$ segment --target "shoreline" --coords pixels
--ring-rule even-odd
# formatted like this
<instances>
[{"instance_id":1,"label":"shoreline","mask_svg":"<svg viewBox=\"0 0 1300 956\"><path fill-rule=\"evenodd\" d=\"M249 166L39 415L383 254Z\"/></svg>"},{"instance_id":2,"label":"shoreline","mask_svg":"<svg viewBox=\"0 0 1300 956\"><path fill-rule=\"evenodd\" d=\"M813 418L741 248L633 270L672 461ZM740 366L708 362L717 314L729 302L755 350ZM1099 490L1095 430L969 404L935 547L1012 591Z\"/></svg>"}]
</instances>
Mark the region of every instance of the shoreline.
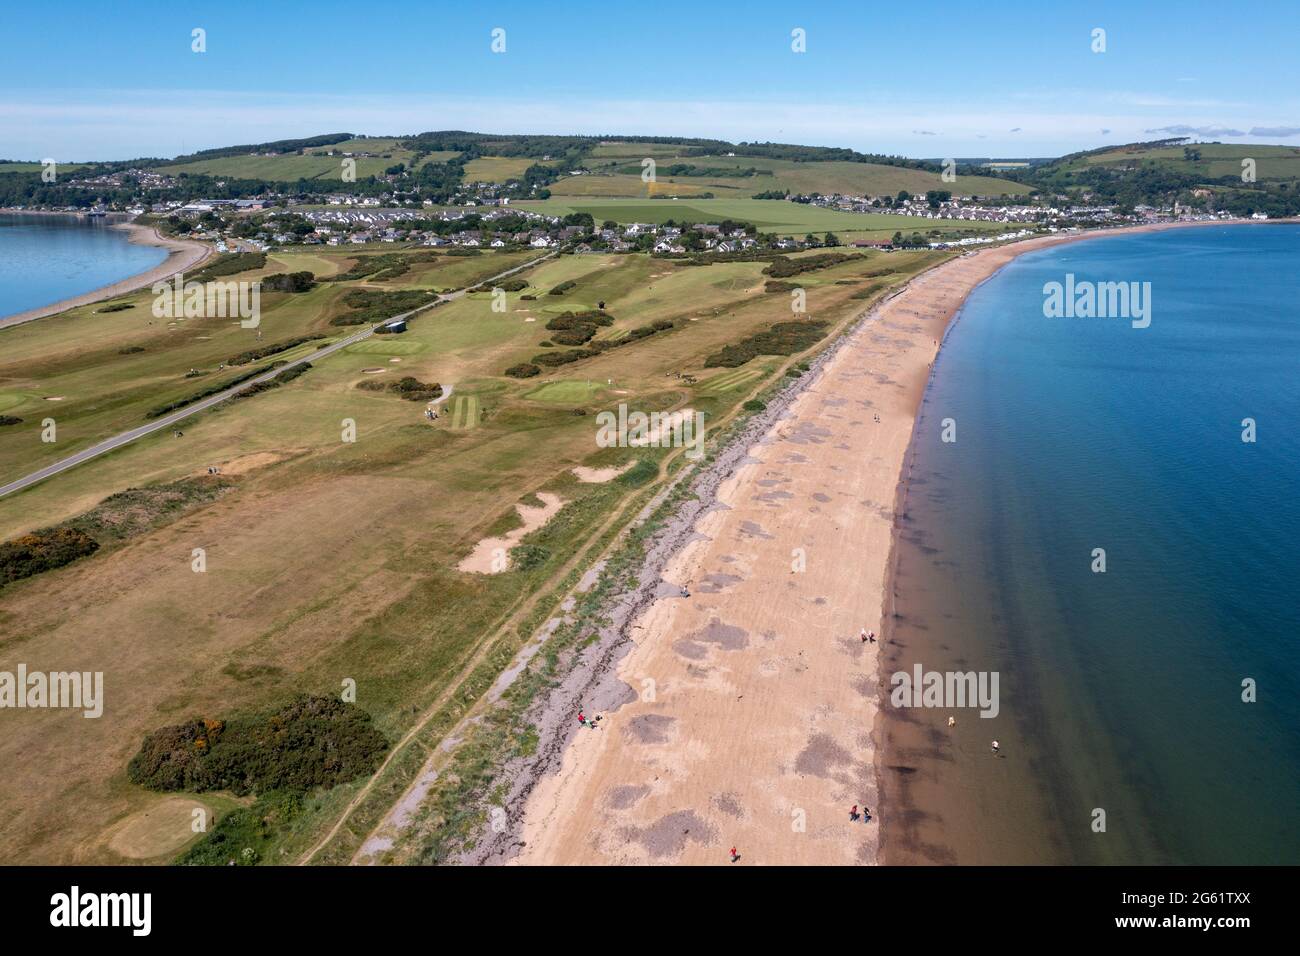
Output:
<instances>
[{"instance_id":1,"label":"shoreline","mask_svg":"<svg viewBox=\"0 0 1300 956\"><path fill-rule=\"evenodd\" d=\"M892 540L883 597L886 613L882 634L886 643L893 640L901 610L896 604L899 557L898 538L904 531L916 459L916 425L919 421L921 409L937 376L938 358L949 334L955 328L970 295L1020 256L1046 248L1105 237L1160 232L1175 229L1220 226L1296 225L1299 219L1256 220L1243 219L1155 223L1112 229L1097 229L1063 235L1043 236L981 251L988 258L982 275L972 277L957 306L947 315L937 351L914 415L912 435L900 470L894 498L894 508L899 517ZM915 854L923 847L926 855L938 854L931 862L943 862L941 856L946 848L926 842L918 836L917 828L923 824L926 809L915 807L906 797L907 781L901 778L886 786L883 775L886 746L877 750L876 775L882 794L881 801L887 813L891 799L902 804L907 812L900 817L888 816L881 835L880 862L886 865L893 863L891 847L897 848L902 855ZM891 713L883 708L878 715L874 736L879 740L885 740L885 723ZM890 675L882 655L878 677L882 688L888 687ZM902 793L885 794L895 789Z\"/></svg>"},{"instance_id":2,"label":"shoreline","mask_svg":"<svg viewBox=\"0 0 1300 956\"><path fill-rule=\"evenodd\" d=\"M888 641L888 615L899 523L895 510L905 504L915 425L943 339L971 292L1012 260L1037 249L1100 237L1190 227L1263 223L1231 221L1161 223L1039 237L956 256L917 276L850 323L788 400L790 405L758 436L739 436L739 462L715 475L718 498L685 521L685 541L668 558L657 590L637 612L612 660L605 658L606 680L585 684L589 714L608 706L600 734L566 731L520 795L526 806L521 824L494 849L473 859L525 863L720 863L726 845L746 846L756 862L815 864L880 863L887 841L879 826L846 823L851 802L879 808L882 751L879 645L858 643L858 627L875 629ZM830 426L847 394L879 412L874 444L839 444L857 458L836 465L834 455L812 463L815 478L838 488L851 468L854 500L830 522L797 517L811 487L785 466L794 443L802 466L833 439ZM812 577L813 546L831 523L832 547L863 556L859 565L846 570L843 551ZM809 572L793 594L788 580L789 544L809 544ZM807 814L806 828L792 838L781 815L792 808ZM659 702L646 702L635 692L649 674L659 683ZM777 541L763 562L756 560L764 538ZM689 600L674 593L684 583L695 593ZM780 508L765 527L755 518ZM856 395L852 378L871 379ZM828 486L814 500L829 505ZM868 507L869 516L854 513L853 503ZM754 697L754 710L733 704Z\"/></svg>"},{"instance_id":3,"label":"shoreline","mask_svg":"<svg viewBox=\"0 0 1300 956\"><path fill-rule=\"evenodd\" d=\"M126 232L128 241L135 244L156 246L168 250L168 257L155 267L110 284L45 305L0 318L0 330L67 311L73 308L128 294L203 264L215 253L210 245L194 240L173 239L162 236L155 227L144 226L128 221L109 221L108 227ZM0 209L0 214L11 215L59 216L74 216L78 214L35 210Z\"/></svg>"}]
</instances>

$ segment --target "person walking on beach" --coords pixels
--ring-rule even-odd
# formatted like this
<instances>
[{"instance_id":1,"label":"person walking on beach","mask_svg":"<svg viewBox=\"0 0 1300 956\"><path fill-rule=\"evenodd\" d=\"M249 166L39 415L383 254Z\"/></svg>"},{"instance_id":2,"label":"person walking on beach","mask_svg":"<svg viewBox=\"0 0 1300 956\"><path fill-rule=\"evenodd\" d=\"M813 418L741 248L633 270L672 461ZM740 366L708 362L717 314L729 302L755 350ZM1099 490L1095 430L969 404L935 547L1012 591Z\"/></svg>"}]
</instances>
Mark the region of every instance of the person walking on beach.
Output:
<instances>
[{"instance_id":1,"label":"person walking on beach","mask_svg":"<svg viewBox=\"0 0 1300 956\"><path fill-rule=\"evenodd\" d=\"M856 804L851 807L850 814L850 820L855 822L858 818L858 808Z\"/></svg>"},{"instance_id":2,"label":"person walking on beach","mask_svg":"<svg viewBox=\"0 0 1300 956\"><path fill-rule=\"evenodd\" d=\"M577 716L580 723L585 726L587 722L584 712L580 709Z\"/></svg>"},{"instance_id":3,"label":"person walking on beach","mask_svg":"<svg viewBox=\"0 0 1300 956\"><path fill-rule=\"evenodd\" d=\"M734 845L729 851L730 855L731 862L734 863L738 861L739 857L737 849Z\"/></svg>"},{"instance_id":4,"label":"person walking on beach","mask_svg":"<svg viewBox=\"0 0 1300 956\"><path fill-rule=\"evenodd\" d=\"M998 754L1000 746L998 740L993 740L991 745L993 754Z\"/></svg>"},{"instance_id":5,"label":"person walking on beach","mask_svg":"<svg viewBox=\"0 0 1300 956\"><path fill-rule=\"evenodd\" d=\"M864 805L862 809L862 817L864 824L870 822L871 818L871 813L868 807Z\"/></svg>"}]
</instances>

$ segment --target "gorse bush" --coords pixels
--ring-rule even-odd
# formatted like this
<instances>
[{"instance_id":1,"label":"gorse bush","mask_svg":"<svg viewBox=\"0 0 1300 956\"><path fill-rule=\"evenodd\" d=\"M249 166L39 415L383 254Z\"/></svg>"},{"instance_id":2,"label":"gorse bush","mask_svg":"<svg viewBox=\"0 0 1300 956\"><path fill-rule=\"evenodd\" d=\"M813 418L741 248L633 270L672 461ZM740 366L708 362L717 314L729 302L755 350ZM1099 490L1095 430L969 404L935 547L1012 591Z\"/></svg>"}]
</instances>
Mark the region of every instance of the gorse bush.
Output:
<instances>
[{"instance_id":1,"label":"gorse bush","mask_svg":"<svg viewBox=\"0 0 1300 956\"><path fill-rule=\"evenodd\" d=\"M279 273L268 276L260 280L262 291L296 293L306 292L315 287L315 277L312 272L303 270L291 273Z\"/></svg>"},{"instance_id":2,"label":"gorse bush","mask_svg":"<svg viewBox=\"0 0 1300 956\"><path fill-rule=\"evenodd\" d=\"M160 728L147 735L126 769L131 782L160 792L228 790L238 795L276 791L303 794L317 787L327 788L374 772L389 743L372 725L369 713L334 698L299 695L278 709L217 719L194 718L183 723Z\"/></svg>"},{"instance_id":3,"label":"gorse bush","mask_svg":"<svg viewBox=\"0 0 1300 956\"><path fill-rule=\"evenodd\" d=\"M811 347L825 335L829 323L815 320L776 323L767 330L749 337L736 344L727 346L705 359L705 367L739 367L758 355L791 355Z\"/></svg>"},{"instance_id":4,"label":"gorse bush","mask_svg":"<svg viewBox=\"0 0 1300 956\"><path fill-rule=\"evenodd\" d=\"M378 322L429 304L436 293L422 290L386 291L359 289L351 289L343 296L342 303L354 311L332 318L329 324L337 326L358 325Z\"/></svg>"},{"instance_id":5,"label":"gorse bush","mask_svg":"<svg viewBox=\"0 0 1300 956\"><path fill-rule=\"evenodd\" d=\"M97 550L100 546L91 536L80 530L64 526L59 526L40 530L0 543L0 585L38 574L68 564Z\"/></svg>"}]
</instances>

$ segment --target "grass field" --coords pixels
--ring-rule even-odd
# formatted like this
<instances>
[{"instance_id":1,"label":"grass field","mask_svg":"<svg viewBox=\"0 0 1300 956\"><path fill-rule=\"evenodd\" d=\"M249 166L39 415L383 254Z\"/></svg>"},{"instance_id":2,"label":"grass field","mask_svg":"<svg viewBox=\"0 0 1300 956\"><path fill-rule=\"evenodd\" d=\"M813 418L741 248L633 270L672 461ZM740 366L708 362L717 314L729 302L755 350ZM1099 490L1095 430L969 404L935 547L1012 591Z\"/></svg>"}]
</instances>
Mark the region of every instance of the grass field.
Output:
<instances>
[{"instance_id":1,"label":"grass field","mask_svg":"<svg viewBox=\"0 0 1300 956\"><path fill-rule=\"evenodd\" d=\"M388 138L350 140L329 146L310 148L306 154L246 155L216 157L159 167L159 172L175 175L181 172L295 183L300 179L317 180L342 179L344 152L376 154L372 156L354 155L357 178L382 175L387 168L403 163L412 168L428 163L443 162L460 154L450 151L430 153L417 164L413 152L398 145L400 140ZM330 150L336 152L334 156L326 155Z\"/></svg>"},{"instance_id":2,"label":"grass field","mask_svg":"<svg viewBox=\"0 0 1300 956\"><path fill-rule=\"evenodd\" d=\"M698 384L698 389L703 392L710 392L721 393L745 386L764 375L764 370L760 368L750 368L743 366L735 370L714 376Z\"/></svg>"},{"instance_id":3,"label":"grass field","mask_svg":"<svg viewBox=\"0 0 1300 956\"><path fill-rule=\"evenodd\" d=\"M478 182L501 183L521 177L527 168L540 162L540 160L528 157L497 157L487 156L469 161L465 166L464 182Z\"/></svg>"},{"instance_id":4,"label":"grass field","mask_svg":"<svg viewBox=\"0 0 1300 956\"><path fill-rule=\"evenodd\" d=\"M539 388L525 394L525 398L534 401L568 404L579 404L587 402L594 398L603 386L589 380L558 380L547 383Z\"/></svg>"},{"instance_id":5,"label":"grass field","mask_svg":"<svg viewBox=\"0 0 1300 956\"><path fill-rule=\"evenodd\" d=\"M694 195L708 191L718 198L748 198L759 192L784 189L794 194L812 193L881 196L893 196L903 189L913 194L923 194L929 190L949 190L958 195L1013 196L1028 194L1029 188L1008 180L983 176L962 176L952 183L945 183L938 173L889 165L838 161L824 162L801 162L753 157L716 155L676 158L675 147L664 148L661 144L611 143L596 147L586 164L593 174L566 178L550 187L553 196L615 196L645 198L655 194ZM716 175L670 177L665 170L674 162L710 169L755 170L754 174L743 177ZM642 183L639 166L643 158L653 158L661 169L654 184Z\"/></svg>"},{"instance_id":6,"label":"grass field","mask_svg":"<svg viewBox=\"0 0 1300 956\"><path fill-rule=\"evenodd\" d=\"M234 484L223 497L74 564L0 588L0 668L103 670L107 689L104 717L89 721L67 711L27 710L7 716L0 755L0 857L17 862L118 862L140 853L168 854L191 839L175 800L228 800L227 794L157 795L130 784L124 770L145 732L196 715L215 717L279 702L297 691L335 695L344 679L356 680L357 700L390 741L400 738L426 708L434 708L427 746L435 747L557 605L572 564L654 488L581 483L568 472L575 465L608 467L667 452L597 447L593 413L622 401L648 411L698 407L713 427L799 356L760 361L719 374L703 371L706 355L790 316L788 297L765 293L761 261L692 267L632 255L560 257L526 273L535 290L575 281L565 295L522 301L511 292L506 313L493 311L489 294L473 293L415 319L407 332L333 354L288 385L193 416L179 439L164 430L0 501L0 540L75 516L117 491L201 474L215 464ZM14 477L78 447L141 423L144 410L212 379L184 377L251 346L250 332L228 322L153 320L142 295L135 310L95 315L91 306L0 332L0 392L26 421L0 431L0 474ZM603 299L618 331L669 318L674 329L522 382L502 376L503 370L538 353L546 316ZM463 574L456 566L480 539L501 533L519 500L539 491L552 491L568 504L528 541L537 547L527 568L494 575ZM840 323L871 304L851 297L866 272L889 268L895 284L943 255L910 253L868 254L806 276L810 314ZM264 299L263 343L324 330L351 283L329 283L305 294ZM290 862L332 823L356 784L311 796L303 816L281 832L263 862ZM424 420L424 404L356 385L408 376L454 387L436 422ZM309 262L342 272L356 256L335 249L274 253L262 272L293 271ZM487 254L417 268L428 287L442 286L441 270L465 269L483 278L519 260ZM60 440L52 447L39 442L39 419L57 417ZM340 859L365 835L347 826L337 839ZM206 549L206 571L191 570L192 550ZM709 387L689 388L675 375L693 373ZM406 783L400 776L375 797L395 796ZM355 423L355 442L343 438L344 419ZM401 768L419 769L419 752Z\"/></svg>"},{"instance_id":7,"label":"grass field","mask_svg":"<svg viewBox=\"0 0 1300 956\"><path fill-rule=\"evenodd\" d=\"M9 163L0 163L0 174L18 172L40 172L44 168L40 162L11 162ZM57 163L56 172L60 175L85 168L85 164L67 163Z\"/></svg>"},{"instance_id":8,"label":"grass field","mask_svg":"<svg viewBox=\"0 0 1300 956\"><path fill-rule=\"evenodd\" d=\"M1089 166L1135 167L1150 163L1176 170L1195 172L1209 179L1240 176L1242 172L1242 159L1249 158L1255 159L1257 179L1261 181L1291 181L1300 179L1300 147L1227 144L1198 144L1188 147L1200 153L1200 160L1186 159L1183 146L1133 149L1122 148L1086 155L1068 165L1078 168Z\"/></svg>"},{"instance_id":9,"label":"grass field","mask_svg":"<svg viewBox=\"0 0 1300 956\"><path fill-rule=\"evenodd\" d=\"M977 222L958 223L884 214L859 214L778 200L730 199L659 200L645 201L592 198L553 198L542 201L521 201L519 206L552 215L566 215L574 212L589 213L595 221L662 223L669 221L716 222L727 219L754 223L760 231L800 237L807 233L822 234L831 230L842 238L862 234L874 236L892 236L894 232L927 231L934 228L956 232L1000 232L1011 228L1004 224Z\"/></svg>"}]
</instances>

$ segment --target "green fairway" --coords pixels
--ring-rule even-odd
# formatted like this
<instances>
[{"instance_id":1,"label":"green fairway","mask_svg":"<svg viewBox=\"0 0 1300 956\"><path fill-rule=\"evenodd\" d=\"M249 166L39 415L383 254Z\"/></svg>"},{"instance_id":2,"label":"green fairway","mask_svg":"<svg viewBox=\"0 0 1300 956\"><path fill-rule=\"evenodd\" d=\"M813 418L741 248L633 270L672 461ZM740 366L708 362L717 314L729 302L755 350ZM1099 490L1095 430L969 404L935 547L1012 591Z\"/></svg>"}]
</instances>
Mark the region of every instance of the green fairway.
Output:
<instances>
[{"instance_id":1,"label":"green fairway","mask_svg":"<svg viewBox=\"0 0 1300 956\"><path fill-rule=\"evenodd\" d=\"M347 346L344 351L357 354L408 355L422 350L425 346L423 342L407 339L400 339L392 335L385 336L375 336L362 342Z\"/></svg>"},{"instance_id":2,"label":"green fairway","mask_svg":"<svg viewBox=\"0 0 1300 956\"><path fill-rule=\"evenodd\" d=\"M766 370L759 368L747 368L744 367L713 377L699 384L698 388L702 391L719 393L729 391L751 383L764 375Z\"/></svg>"},{"instance_id":3,"label":"green fairway","mask_svg":"<svg viewBox=\"0 0 1300 956\"><path fill-rule=\"evenodd\" d=\"M449 426L456 430L470 430L478 428L480 421L480 407L478 397L472 396L453 396L450 403L450 419Z\"/></svg>"},{"instance_id":4,"label":"green fairway","mask_svg":"<svg viewBox=\"0 0 1300 956\"><path fill-rule=\"evenodd\" d=\"M0 392L0 412L4 412L10 408L20 405L27 401L28 397L20 393L8 392Z\"/></svg>"},{"instance_id":5,"label":"green fairway","mask_svg":"<svg viewBox=\"0 0 1300 956\"><path fill-rule=\"evenodd\" d=\"M590 380L561 380L547 383L535 390L525 394L525 398L537 401L570 404L575 404L591 400L602 386Z\"/></svg>"}]
</instances>

